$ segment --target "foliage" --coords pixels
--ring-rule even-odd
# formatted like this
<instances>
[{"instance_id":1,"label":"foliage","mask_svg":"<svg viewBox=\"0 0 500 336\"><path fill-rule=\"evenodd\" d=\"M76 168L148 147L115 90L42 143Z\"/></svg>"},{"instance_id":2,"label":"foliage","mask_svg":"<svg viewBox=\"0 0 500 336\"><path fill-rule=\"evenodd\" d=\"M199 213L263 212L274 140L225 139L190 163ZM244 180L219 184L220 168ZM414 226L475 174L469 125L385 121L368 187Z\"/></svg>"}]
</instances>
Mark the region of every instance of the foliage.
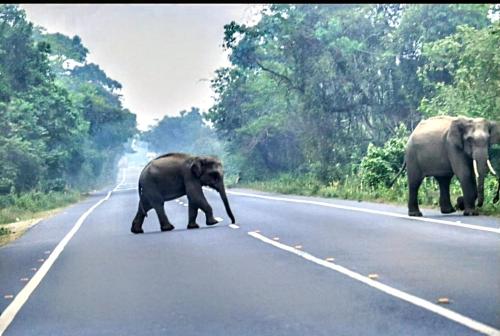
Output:
<instances>
[{"instance_id":1,"label":"foliage","mask_svg":"<svg viewBox=\"0 0 500 336\"><path fill-rule=\"evenodd\" d=\"M25 12L16 5L0 5L0 131L0 196L18 195L17 201L22 203L22 195L54 191L64 191L70 188L83 189L101 184L113 174L116 162L124 150L123 144L135 133L135 115L122 107L120 92L121 84L107 76L98 65L86 62L88 51L78 36L71 38L59 33L49 34L41 27L35 27L26 20Z\"/></svg>"},{"instance_id":2,"label":"foliage","mask_svg":"<svg viewBox=\"0 0 500 336\"><path fill-rule=\"evenodd\" d=\"M402 166L404 159L404 155L409 133L405 125L401 124L396 130L396 135L388 140L382 147L377 147L372 144L369 145L366 156L361 160L360 169L361 181L371 187L376 187L379 185L388 185Z\"/></svg>"},{"instance_id":3,"label":"foliage","mask_svg":"<svg viewBox=\"0 0 500 336\"><path fill-rule=\"evenodd\" d=\"M274 4L263 10L261 20L253 27L232 22L225 26L224 46L230 53L231 67L218 69L212 83L216 96L216 102L207 116L223 139L228 141L230 153L241 157L249 179L265 179L285 172L311 173L324 183L340 179L362 159L370 144L380 146L392 136L394 128L403 122L411 131L422 117L417 108L427 91L417 76L417 69L427 63L421 51L425 43L436 41L456 33L460 24L468 24L479 29L488 26L488 5L458 5L340 4L324 5L310 4L290 5Z\"/></svg>"},{"instance_id":4,"label":"foliage","mask_svg":"<svg viewBox=\"0 0 500 336\"><path fill-rule=\"evenodd\" d=\"M406 180L400 178L392 191L385 186L402 166L406 139L422 117L438 114L481 116L498 119L498 22L492 23L487 14L494 6L486 4L333 4L329 5L307 4L274 4L263 9L260 21L252 27L232 22L226 25L223 46L230 54L231 66L217 70L212 81L216 101L207 116L223 140L227 141L229 154L238 159L242 172L241 180L244 185L271 186L272 191L322 194L330 196L396 199L405 197ZM423 203L432 204L437 198L435 180L426 181L430 190L423 193ZM486 193L493 193L493 183L487 182ZM455 193L460 192L456 180L452 187Z\"/></svg>"},{"instance_id":5,"label":"foliage","mask_svg":"<svg viewBox=\"0 0 500 336\"><path fill-rule=\"evenodd\" d=\"M430 94L421 101L420 110L427 116L440 115L463 115L473 117L481 117L498 120L500 105L499 89L500 85L500 57L498 50L500 43L500 20L486 28L478 29L468 26L459 26L456 33L438 41L424 45L423 53L429 60L419 72L422 80L429 89ZM443 82L435 78L434 73L443 73L450 81Z\"/></svg>"},{"instance_id":6,"label":"foliage","mask_svg":"<svg viewBox=\"0 0 500 336\"><path fill-rule=\"evenodd\" d=\"M66 191L62 192L54 191L47 192L31 191L20 195L12 194L0 196L0 224L11 223L16 221L29 219L35 213L56 208L61 207L80 200L81 196L80 193L74 191L70 192Z\"/></svg>"}]
</instances>

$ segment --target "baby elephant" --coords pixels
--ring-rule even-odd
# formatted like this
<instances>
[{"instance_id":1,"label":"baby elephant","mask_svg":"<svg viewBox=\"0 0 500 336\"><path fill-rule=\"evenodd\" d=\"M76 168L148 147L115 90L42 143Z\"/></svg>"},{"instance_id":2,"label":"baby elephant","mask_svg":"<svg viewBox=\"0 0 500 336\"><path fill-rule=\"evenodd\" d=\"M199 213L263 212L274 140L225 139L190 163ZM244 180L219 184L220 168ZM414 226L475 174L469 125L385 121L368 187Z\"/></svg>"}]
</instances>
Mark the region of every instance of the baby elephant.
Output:
<instances>
[{"instance_id":1,"label":"baby elephant","mask_svg":"<svg viewBox=\"0 0 500 336\"><path fill-rule=\"evenodd\" d=\"M148 211L154 207L160 223L161 231L169 231L175 229L167 217L164 208L164 202L186 195L189 202L189 214L188 229L199 228L196 218L200 208L206 213L206 225L212 225L219 222L213 217L213 212L202 191L202 186L208 186L219 192L227 213L233 224L235 220L226 195L223 179L223 171L221 162L216 157L204 157L192 156L181 153L168 153L160 156L149 162L142 171L139 180L138 188L140 200L137 213L132 223L131 233L143 233L142 225Z\"/></svg>"}]
</instances>

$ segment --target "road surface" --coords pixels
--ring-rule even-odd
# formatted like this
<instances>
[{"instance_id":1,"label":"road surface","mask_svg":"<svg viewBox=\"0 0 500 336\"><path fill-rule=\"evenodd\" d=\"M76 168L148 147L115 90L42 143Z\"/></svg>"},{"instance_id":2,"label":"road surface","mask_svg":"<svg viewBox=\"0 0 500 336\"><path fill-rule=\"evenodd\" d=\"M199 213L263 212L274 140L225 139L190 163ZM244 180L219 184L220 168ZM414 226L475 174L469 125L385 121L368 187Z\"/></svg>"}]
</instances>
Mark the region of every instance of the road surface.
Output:
<instances>
[{"instance_id":1,"label":"road surface","mask_svg":"<svg viewBox=\"0 0 500 336\"><path fill-rule=\"evenodd\" d=\"M152 210L144 223L145 235L130 234L130 226L137 207L138 196L135 188L139 169L123 169L123 178L112 192L100 192L33 227L20 239L0 249L0 335L366 335L500 335L500 220L482 216L441 215L436 211L424 209L424 219L407 218L406 208L372 203L272 194L240 189L231 190L229 198L237 223L231 226L217 193L207 190L205 194L215 212L224 221L206 228L204 213L198 216L199 230L186 230L187 216L186 197L165 203L166 212L177 229L161 233L156 215Z\"/></svg>"}]
</instances>

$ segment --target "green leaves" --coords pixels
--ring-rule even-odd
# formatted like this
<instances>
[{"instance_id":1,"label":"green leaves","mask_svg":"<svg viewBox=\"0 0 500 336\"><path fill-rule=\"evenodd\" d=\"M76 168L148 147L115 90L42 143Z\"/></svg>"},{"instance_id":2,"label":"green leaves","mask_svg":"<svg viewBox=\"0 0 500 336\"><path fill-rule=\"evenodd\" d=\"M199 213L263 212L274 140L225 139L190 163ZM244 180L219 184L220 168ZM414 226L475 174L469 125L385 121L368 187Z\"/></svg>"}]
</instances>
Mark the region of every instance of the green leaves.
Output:
<instances>
[{"instance_id":1,"label":"green leaves","mask_svg":"<svg viewBox=\"0 0 500 336\"><path fill-rule=\"evenodd\" d=\"M225 48L230 52L232 67L218 70L212 83L216 96L216 103L210 110L208 116L219 134L230 143L231 154L246 158L255 176L264 177L281 172L311 172L319 180L326 182L343 178L345 171L354 169L366 153L365 170L373 169L374 181L382 181L400 166L402 143L386 143L392 137L394 128L403 122L410 130L417 124L427 106L439 113L449 114L452 108L458 113L467 109L469 114L484 111L484 103L479 102L480 91L470 88L486 81L493 89L498 83L481 74L497 70L491 67L495 61L468 60L469 64L477 64L464 73L461 59L450 57L450 53L463 54L464 39L443 39L455 33L464 38L470 33L459 27L464 24L481 29L489 24L487 16L489 5L420 4L338 5L272 5L262 13L262 18L255 26L249 27L232 22L225 27ZM463 77L461 92L452 92L449 87L452 71ZM424 83L418 77L419 66L423 68L427 77L435 86ZM370 143L380 146L386 142L385 147L368 147ZM431 48L433 40L442 43ZM434 57L435 61L427 63L429 57ZM497 93L490 100L497 102ZM433 98L438 89L442 94ZM464 99L475 103L463 104ZM492 49L491 55L498 58Z\"/></svg>"},{"instance_id":2,"label":"green leaves","mask_svg":"<svg viewBox=\"0 0 500 336\"><path fill-rule=\"evenodd\" d=\"M24 11L13 5L0 5L0 131L0 193L26 192L35 189L44 190L64 190L67 186L86 187L93 183L97 184L113 172L115 160L124 150L122 144L135 133L135 115L122 107L118 91L122 85L109 78L96 64L86 64L87 50L78 36L71 38L59 33L48 34L41 28L34 29L32 24L27 22ZM70 70L65 63L69 61L78 65Z\"/></svg>"},{"instance_id":3,"label":"green leaves","mask_svg":"<svg viewBox=\"0 0 500 336\"><path fill-rule=\"evenodd\" d=\"M379 186L388 185L401 167L404 161L404 153L409 134L407 129L403 123L395 131L395 136L391 138L381 147L377 147L370 143L368 147L366 155L362 160L360 164L360 173L361 181L374 189Z\"/></svg>"},{"instance_id":4,"label":"green leaves","mask_svg":"<svg viewBox=\"0 0 500 336\"><path fill-rule=\"evenodd\" d=\"M428 61L419 71L419 76L430 93L421 103L419 108L425 115L430 116L441 114L450 115L464 115L474 117L483 117L495 120L498 116L499 103L498 98L498 92L500 85L500 58L498 54L498 47L500 43L500 22L496 21L488 28L478 29L468 26L457 26L457 33L443 39L424 45L423 52ZM444 82L442 78L448 79Z\"/></svg>"}]
</instances>

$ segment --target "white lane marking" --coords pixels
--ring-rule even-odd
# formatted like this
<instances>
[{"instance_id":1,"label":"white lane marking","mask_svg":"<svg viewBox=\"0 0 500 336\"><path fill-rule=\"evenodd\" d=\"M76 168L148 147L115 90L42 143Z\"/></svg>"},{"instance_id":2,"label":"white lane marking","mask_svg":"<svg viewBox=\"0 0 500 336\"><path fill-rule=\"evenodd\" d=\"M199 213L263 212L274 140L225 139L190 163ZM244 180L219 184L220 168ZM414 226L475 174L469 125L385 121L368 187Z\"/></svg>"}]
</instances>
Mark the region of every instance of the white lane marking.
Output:
<instances>
[{"instance_id":1,"label":"white lane marking","mask_svg":"<svg viewBox=\"0 0 500 336\"><path fill-rule=\"evenodd\" d=\"M228 226L233 229L237 229L240 227L238 225L234 224L229 224Z\"/></svg>"},{"instance_id":2,"label":"white lane marking","mask_svg":"<svg viewBox=\"0 0 500 336\"><path fill-rule=\"evenodd\" d=\"M356 207L340 205L324 202L292 199L288 198L259 195L232 191L227 191L227 193L235 195L280 201L295 203L309 204L354 211L356 211L374 214L401 218L419 221L427 222L459 227L500 234L500 228L494 228L476 225L455 222L421 217L413 217L406 215L396 213Z\"/></svg>"},{"instance_id":3,"label":"white lane marking","mask_svg":"<svg viewBox=\"0 0 500 336\"><path fill-rule=\"evenodd\" d=\"M0 316L0 336L4 333L16 315L45 276L68 243L79 229L87 217L100 205L109 199L113 191L109 191L106 197L105 197L99 201L84 213L77 221L73 227L60 242L32 278L21 291L17 294L15 298L7 308L3 312Z\"/></svg>"},{"instance_id":4,"label":"white lane marking","mask_svg":"<svg viewBox=\"0 0 500 336\"><path fill-rule=\"evenodd\" d=\"M223 218L219 217L214 217L218 222L222 222L223 220Z\"/></svg>"},{"instance_id":5,"label":"white lane marking","mask_svg":"<svg viewBox=\"0 0 500 336\"><path fill-rule=\"evenodd\" d=\"M500 336L500 331L492 327L450 310L437 305L433 303L379 282L371 279L332 262L320 259L308 253L278 242L272 240L256 232L248 232L249 235L264 242L286 251L297 255L305 259L338 272L358 281L375 288L390 295L440 315L465 326L469 328L488 335Z\"/></svg>"},{"instance_id":6,"label":"white lane marking","mask_svg":"<svg viewBox=\"0 0 500 336\"><path fill-rule=\"evenodd\" d=\"M121 170L122 174L122 178L121 180L115 187L112 191L115 191L123 185L125 181L126 177L127 173L126 175L126 170L124 169Z\"/></svg>"},{"instance_id":7,"label":"white lane marking","mask_svg":"<svg viewBox=\"0 0 500 336\"><path fill-rule=\"evenodd\" d=\"M124 191L137 190L137 187L132 187L134 188L120 188L113 191Z\"/></svg>"}]
</instances>

